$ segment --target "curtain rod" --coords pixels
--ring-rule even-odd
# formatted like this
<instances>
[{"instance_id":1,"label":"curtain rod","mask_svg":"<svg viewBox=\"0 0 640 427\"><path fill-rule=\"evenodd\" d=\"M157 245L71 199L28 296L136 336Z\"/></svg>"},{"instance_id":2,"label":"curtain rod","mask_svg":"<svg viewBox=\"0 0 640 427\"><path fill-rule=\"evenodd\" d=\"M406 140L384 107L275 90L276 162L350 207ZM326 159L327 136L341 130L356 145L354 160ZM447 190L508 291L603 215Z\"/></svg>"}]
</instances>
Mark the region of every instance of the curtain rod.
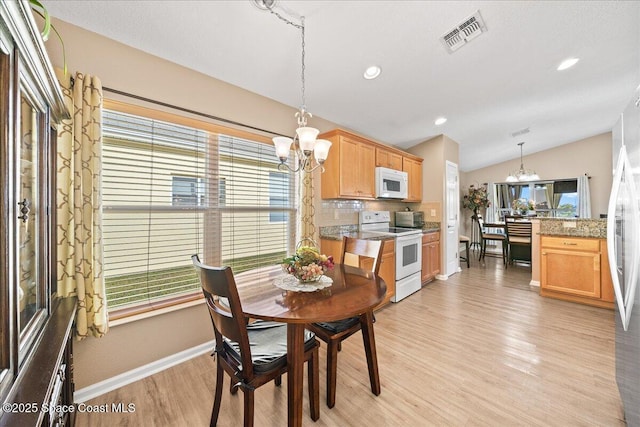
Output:
<instances>
[{"instance_id":1,"label":"curtain rod","mask_svg":"<svg viewBox=\"0 0 640 427\"><path fill-rule=\"evenodd\" d=\"M238 122L190 109L159 101L111 88L102 86L103 91L105 91L124 96L147 102L161 106L170 108L184 112L207 118L229 124L231 124L258 131L267 133L278 136L285 136L279 133L264 129L248 125Z\"/></svg>"}]
</instances>

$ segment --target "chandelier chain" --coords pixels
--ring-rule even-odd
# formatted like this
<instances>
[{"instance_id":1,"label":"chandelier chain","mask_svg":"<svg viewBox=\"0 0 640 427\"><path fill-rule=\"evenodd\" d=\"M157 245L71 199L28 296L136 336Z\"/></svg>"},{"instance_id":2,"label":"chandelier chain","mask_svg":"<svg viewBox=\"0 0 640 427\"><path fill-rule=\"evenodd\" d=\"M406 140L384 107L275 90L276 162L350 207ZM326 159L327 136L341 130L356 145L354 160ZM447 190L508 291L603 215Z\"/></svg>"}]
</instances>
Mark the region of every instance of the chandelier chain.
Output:
<instances>
[{"instance_id":1,"label":"chandelier chain","mask_svg":"<svg viewBox=\"0 0 640 427\"><path fill-rule=\"evenodd\" d=\"M305 24L304 26L305 16L300 16L301 23L298 24L290 20L273 10L273 6L266 6L270 13L289 25L301 30L301 45L302 49L301 60L301 97L302 101L301 110L298 117L301 126L306 126L306 115L309 114L306 110L305 75L306 68L305 61L306 46L305 39Z\"/></svg>"},{"instance_id":2,"label":"chandelier chain","mask_svg":"<svg viewBox=\"0 0 640 427\"><path fill-rule=\"evenodd\" d=\"M303 113L306 112L305 84L305 72L306 68L305 63L305 36L304 15L301 19L301 44L302 48L301 61L301 90L302 102L301 109Z\"/></svg>"}]
</instances>

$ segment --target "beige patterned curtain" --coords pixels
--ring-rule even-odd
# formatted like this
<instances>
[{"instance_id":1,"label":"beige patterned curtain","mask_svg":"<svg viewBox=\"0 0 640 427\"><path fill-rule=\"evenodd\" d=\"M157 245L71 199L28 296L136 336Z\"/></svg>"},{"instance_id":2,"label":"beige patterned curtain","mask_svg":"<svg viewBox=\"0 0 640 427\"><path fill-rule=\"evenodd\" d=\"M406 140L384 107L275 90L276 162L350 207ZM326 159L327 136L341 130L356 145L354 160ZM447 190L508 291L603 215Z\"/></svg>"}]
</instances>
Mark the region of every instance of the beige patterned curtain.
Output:
<instances>
[{"instance_id":1,"label":"beige patterned curtain","mask_svg":"<svg viewBox=\"0 0 640 427\"><path fill-rule=\"evenodd\" d=\"M58 73L66 104L73 117L58 126L57 187L58 292L62 297L76 296L78 300L76 323L77 338L82 339L90 335L101 338L108 330L108 319L103 271L101 184L102 130L102 86L98 77L76 73L73 84L70 76Z\"/></svg>"}]
</instances>

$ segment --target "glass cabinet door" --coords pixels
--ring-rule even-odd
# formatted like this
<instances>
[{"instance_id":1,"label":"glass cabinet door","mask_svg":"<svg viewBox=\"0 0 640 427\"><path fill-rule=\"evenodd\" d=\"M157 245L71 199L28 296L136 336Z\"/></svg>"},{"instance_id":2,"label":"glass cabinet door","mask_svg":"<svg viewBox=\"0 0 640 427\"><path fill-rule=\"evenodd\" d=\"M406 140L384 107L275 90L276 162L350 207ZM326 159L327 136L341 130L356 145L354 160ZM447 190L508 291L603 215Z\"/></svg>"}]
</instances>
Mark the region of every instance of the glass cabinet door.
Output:
<instances>
[{"instance_id":1,"label":"glass cabinet door","mask_svg":"<svg viewBox=\"0 0 640 427\"><path fill-rule=\"evenodd\" d=\"M42 211L41 181L43 174L41 161L44 136L43 117L23 90L20 97L18 129L18 153L19 163L17 167L17 223L16 227L17 249L16 261L17 265L18 285L16 297L18 312L18 328L20 340L19 351L21 355L33 340L40 322L45 317L46 301L42 263L44 249L46 245L40 228Z\"/></svg>"}]
</instances>

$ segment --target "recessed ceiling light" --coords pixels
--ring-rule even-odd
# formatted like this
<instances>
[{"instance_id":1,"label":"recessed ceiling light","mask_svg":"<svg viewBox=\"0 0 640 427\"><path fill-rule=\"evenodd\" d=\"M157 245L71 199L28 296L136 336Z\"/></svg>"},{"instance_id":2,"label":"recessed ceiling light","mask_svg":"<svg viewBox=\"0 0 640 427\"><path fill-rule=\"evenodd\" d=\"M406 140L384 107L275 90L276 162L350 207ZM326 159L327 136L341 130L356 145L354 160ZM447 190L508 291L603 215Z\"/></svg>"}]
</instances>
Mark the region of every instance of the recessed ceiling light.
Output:
<instances>
[{"instance_id":1,"label":"recessed ceiling light","mask_svg":"<svg viewBox=\"0 0 640 427\"><path fill-rule=\"evenodd\" d=\"M378 66L370 66L365 70L364 75L363 75L365 79L369 79L368 80L377 78L380 74L382 69Z\"/></svg>"},{"instance_id":2,"label":"recessed ceiling light","mask_svg":"<svg viewBox=\"0 0 640 427\"><path fill-rule=\"evenodd\" d=\"M561 62L559 66L557 68L558 71L562 71L572 67L573 66L579 61L579 58L568 58Z\"/></svg>"},{"instance_id":3,"label":"recessed ceiling light","mask_svg":"<svg viewBox=\"0 0 640 427\"><path fill-rule=\"evenodd\" d=\"M440 125L444 124L447 120L447 118L445 117L440 117L436 119L434 123L439 126Z\"/></svg>"}]
</instances>

